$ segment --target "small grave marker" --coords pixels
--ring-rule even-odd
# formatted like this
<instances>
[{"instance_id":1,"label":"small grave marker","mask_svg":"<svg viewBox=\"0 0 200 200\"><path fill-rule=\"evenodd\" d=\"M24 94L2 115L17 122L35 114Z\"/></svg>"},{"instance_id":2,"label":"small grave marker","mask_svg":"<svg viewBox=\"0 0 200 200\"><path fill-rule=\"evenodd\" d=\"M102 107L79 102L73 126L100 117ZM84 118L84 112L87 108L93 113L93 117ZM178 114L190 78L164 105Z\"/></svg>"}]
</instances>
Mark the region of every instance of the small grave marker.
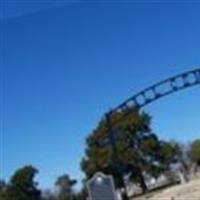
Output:
<instances>
[{"instance_id":1,"label":"small grave marker","mask_svg":"<svg viewBox=\"0 0 200 200\"><path fill-rule=\"evenodd\" d=\"M114 184L114 182L112 176L107 176L100 172L99 172L95 174L92 179L88 181L87 186L89 194L89 200L117 200L116 195Z\"/></svg>"}]
</instances>

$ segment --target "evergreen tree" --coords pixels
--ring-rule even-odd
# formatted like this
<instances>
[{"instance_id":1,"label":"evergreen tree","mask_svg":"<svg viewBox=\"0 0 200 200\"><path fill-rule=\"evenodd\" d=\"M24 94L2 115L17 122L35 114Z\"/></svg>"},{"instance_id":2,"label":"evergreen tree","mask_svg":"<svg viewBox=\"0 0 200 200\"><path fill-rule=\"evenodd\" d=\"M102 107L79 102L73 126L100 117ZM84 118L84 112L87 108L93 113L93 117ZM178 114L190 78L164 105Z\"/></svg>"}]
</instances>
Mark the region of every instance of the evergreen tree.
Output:
<instances>
[{"instance_id":1,"label":"evergreen tree","mask_svg":"<svg viewBox=\"0 0 200 200\"><path fill-rule=\"evenodd\" d=\"M116 112L111 114L108 125L106 118L102 119L95 130L90 134L86 141L87 147L86 146L85 156L82 160L81 165L82 169L85 173L87 178L91 178L96 171L101 171L107 174L112 174L115 180L116 187L124 187L124 175L128 176L131 180L140 184L144 192L148 189L147 188L144 177L144 174L147 173L154 176L158 176L163 168L161 164L161 158L160 151L162 147L160 142L157 137L152 131L150 127L151 117L145 113L142 113L138 110L132 107L122 111ZM112 138L110 136L112 130Z\"/></svg>"},{"instance_id":2,"label":"evergreen tree","mask_svg":"<svg viewBox=\"0 0 200 200\"><path fill-rule=\"evenodd\" d=\"M73 187L76 183L76 180L72 180L69 176L70 175L63 175L59 177L58 178L55 184L58 188L58 200L72 200L74 198L74 194Z\"/></svg>"},{"instance_id":3,"label":"evergreen tree","mask_svg":"<svg viewBox=\"0 0 200 200\"><path fill-rule=\"evenodd\" d=\"M200 166L200 139L198 139L194 141L193 142L191 145L190 156L191 160L199 166Z\"/></svg>"},{"instance_id":4,"label":"evergreen tree","mask_svg":"<svg viewBox=\"0 0 200 200\"><path fill-rule=\"evenodd\" d=\"M6 191L5 200L40 200L40 190L37 189L37 183L33 181L35 176L38 172L37 169L32 166L26 166L16 171L12 177L7 187Z\"/></svg>"}]
</instances>

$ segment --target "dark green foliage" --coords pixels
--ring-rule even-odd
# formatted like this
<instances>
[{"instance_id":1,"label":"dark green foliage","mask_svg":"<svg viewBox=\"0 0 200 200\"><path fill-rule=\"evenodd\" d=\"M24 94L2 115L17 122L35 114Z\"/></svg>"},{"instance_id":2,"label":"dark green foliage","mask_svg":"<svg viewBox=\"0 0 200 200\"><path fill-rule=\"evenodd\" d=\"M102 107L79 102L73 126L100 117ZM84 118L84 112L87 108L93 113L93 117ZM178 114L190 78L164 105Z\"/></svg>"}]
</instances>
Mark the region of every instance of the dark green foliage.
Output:
<instances>
[{"instance_id":1,"label":"dark green foliage","mask_svg":"<svg viewBox=\"0 0 200 200\"><path fill-rule=\"evenodd\" d=\"M86 189L85 186L82 190L75 195L75 200L86 200L88 196L88 194Z\"/></svg>"},{"instance_id":2,"label":"dark green foliage","mask_svg":"<svg viewBox=\"0 0 200 200\"><path fill-rule=\"evenodd\" d=\"M113 149L111 144L108 144L110 131L107 124L105 119L102 119L97 127L87 139L87 147L85 153L86 154L82 161L81 166L87 177L90 178L96 171L101 171L107 174L112 174L115 180L116 187L123 187L124 184L123 179L123 175L128 175L132 181L140 183L144 192L147 189L145 183L143 174L144 172L154 176L158 176L164 167L161 164L162 156L160 155L160 151L162 148L162 143L158 139L156 135L151 131L150 124L151 119L148 115L144 113L140 113L137 109L133 108L129 108L121 112L113 113L110 119L110 126L113 132L115 140L115 146Z\"/></svg>"},{"instance_id":3,"label":"dark green foliage","mask_svg":"<svg viewBox=\"0 0 200 200\"><path fill-rule=\"evenodd\" d=\"M191 146L190 155L191 160L196 163L196 164L200 166L200 139L198 139L194 141Z\"/></svg>"},{"instance_id":4,"label":"dark green foliage","mask_svg":"<svg viewBox=\"0 0 200 200\"><path fill-rule=\"evenodd\" d=\"M4 200L5 199L6 191L7 186L5 181L4 180L0 180L0 200Z\"/></svg>"},{"instance_id":5,"label":"dark green foliage","mask_svg":"<svg viewBox=\"0 0 200 200\"><path fill-rule=\"evenodd\" d=\"M6 189L6 191L5 196L3 200L40 200L40 192L37 188L37 183L33 181L36 174L38 171L34 167L30 166L26 166L16 171L14 175L12 176L10 181Z\"/></svg>"},{"instance_id":6,"label":"dark green foliage","mask_svg":"<svg viewBox=\"0 0 200 200\"><path fill-rule=\"evenodd\" d=\"M6 187L6 182L4 180L0 180L0 191Z\"/></svg>"},{"instance_id":7,"label":"dark green foliage","mask_svg":"<svg viewBox=\"0 0 200 200\"><path fill-rule=\"evenodd\" d=\"M55 184L58 187L59 191L58 196L58 200L72 200L74 197L73 187L76 183L76 180L72 180L69 176L70 175L63 175L59 177L58 178Z\"/></svg>"},{"instance_id":8,"label":"dark green foliage","mask_svg":"<svg viewBox=\"0 0 200 200\"><path fill-rule=\"evenodd\" d=\"M161 143L160 157L161 155L161 163L162 163L165 170L169 170L171 164L174 163L182 162L183 158L183 154L181 146L176 142L174 141L167 142L163 141Z\"/></svg>"}]
</instances>

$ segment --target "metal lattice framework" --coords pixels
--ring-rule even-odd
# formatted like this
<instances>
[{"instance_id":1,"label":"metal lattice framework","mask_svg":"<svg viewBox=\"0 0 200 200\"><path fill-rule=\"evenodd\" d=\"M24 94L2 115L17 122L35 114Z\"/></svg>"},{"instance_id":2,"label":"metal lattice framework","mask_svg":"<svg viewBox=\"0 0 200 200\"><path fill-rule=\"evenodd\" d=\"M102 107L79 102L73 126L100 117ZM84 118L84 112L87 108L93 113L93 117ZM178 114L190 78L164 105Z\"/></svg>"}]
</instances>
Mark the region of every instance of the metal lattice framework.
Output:
<instances>
[{"instance_id":1,"label":"metal lattice framework","mask_svg":"<svg viewBox=\"0 0 200 200\"><path fill-rule=\"evenodd\" d=\"M107 123L107 127L109 134L108 141L106 141L105 140L106 146L108 142L112 147L114 150L115 148L115 140L116 140L115 136L116 136L113 131L113 125L115 126L121 120L130 112L125 112L125 114L121 116L118 120L111 124L110 120L113 113L119 112L125 110L130 107L134 107L138 109L138 110L147 105L163 97L184 89L197 85L200 85L200 68L198 68L193 70L189 71L183 73L169 78L165 80L151 86L141 91L125 101L121 104L107 113L106 114L105 118ZM113 159L116 159L117 155L115 153Z\"/></svg>"},{"instance_id":2,"label":"metal lattice framework","mask_svg":"<svg viewBox=\"0 0 200 200\"><path fill-rule=\"evenodd\" d=\"M200 68L198 68L193 70L189 71L183 73L169 78L165 80L151 86L141 91L125 101L114 109L112 109L110 113L120 111L128 107L133 106L138 108L139 109L163 97L171 94L184 89L200 84Z\"/></svg>"}]
</instances>

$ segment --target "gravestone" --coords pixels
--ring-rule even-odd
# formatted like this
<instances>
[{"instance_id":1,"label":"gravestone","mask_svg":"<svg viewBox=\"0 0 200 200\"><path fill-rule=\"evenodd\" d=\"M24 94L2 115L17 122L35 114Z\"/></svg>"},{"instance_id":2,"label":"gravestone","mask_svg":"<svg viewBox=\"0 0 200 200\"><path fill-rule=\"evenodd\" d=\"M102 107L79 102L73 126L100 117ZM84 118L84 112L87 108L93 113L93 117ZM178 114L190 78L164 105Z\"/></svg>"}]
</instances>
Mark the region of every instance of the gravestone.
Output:
<instances>
[{"instance_id":1,"label":"gravestone","mask_svg":"<svg viewBox=\"0 0 200 200\"><path fill-rule=\"evenodd\" d=\"M88 191L89 195L89 200L117 200L116 195L114 184L114 182L112 176L107 176L100 172L99 172L95 174L92 179L88 181L87 186Z\"/></svg>"}]
</instances>

